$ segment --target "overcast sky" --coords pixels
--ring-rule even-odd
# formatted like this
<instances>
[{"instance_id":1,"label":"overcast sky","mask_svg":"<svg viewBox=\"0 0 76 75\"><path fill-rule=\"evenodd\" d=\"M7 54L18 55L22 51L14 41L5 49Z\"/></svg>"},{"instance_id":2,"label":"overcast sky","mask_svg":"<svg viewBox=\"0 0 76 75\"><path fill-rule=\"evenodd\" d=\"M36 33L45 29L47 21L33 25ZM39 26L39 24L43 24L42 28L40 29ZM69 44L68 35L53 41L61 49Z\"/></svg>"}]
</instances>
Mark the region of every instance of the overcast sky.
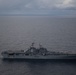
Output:
<instances>
[{"instance_id":1,"label":"overcast sky","mask_svg":"<svg viewBox=\"0 0 76 75\"><path fill-rule=\"evenodd\" d=\"M76 0L0 0L0 15L5 14L42 14L47 15L45 14L50 15L74 15L72 16L76 15Z\"/></svg>"}]
</instances>

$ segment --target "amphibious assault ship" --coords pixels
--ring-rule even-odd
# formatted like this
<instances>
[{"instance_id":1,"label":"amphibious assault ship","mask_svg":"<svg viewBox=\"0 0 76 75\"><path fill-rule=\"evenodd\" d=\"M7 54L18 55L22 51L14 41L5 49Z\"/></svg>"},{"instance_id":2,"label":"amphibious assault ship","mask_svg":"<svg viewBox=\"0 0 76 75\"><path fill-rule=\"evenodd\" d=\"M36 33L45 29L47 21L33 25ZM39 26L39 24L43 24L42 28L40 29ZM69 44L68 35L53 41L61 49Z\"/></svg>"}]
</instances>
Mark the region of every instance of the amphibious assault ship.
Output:
<instances>
[{"instance_id":1,"label":"amphibious assault ship","mask_svg":"<svg viewBox=\"0 0 76 75\"><path fill-rule=\"evenodd\" d=\"M23 50L17 51L7 50L9 51L3 51L1 54L4 60L5 59L76 59L76 54L69 53L57 52L49 51L45 48L41 46L43 45L39 45L39 48L34 47L34 43L33 42L29 49L26 50L28 51Z\"/></svg>"}]
</instances>

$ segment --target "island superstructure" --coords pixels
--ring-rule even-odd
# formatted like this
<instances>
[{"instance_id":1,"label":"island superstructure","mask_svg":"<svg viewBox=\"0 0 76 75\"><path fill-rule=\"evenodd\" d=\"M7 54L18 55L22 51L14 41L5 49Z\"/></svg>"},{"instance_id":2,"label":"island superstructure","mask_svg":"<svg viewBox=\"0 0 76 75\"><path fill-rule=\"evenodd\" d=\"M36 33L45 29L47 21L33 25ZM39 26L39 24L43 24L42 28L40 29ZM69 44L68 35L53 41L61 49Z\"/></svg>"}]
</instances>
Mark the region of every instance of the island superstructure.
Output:
<instances>
[{"instance_id":1,"label":"island superstructure","mask_svg":"<svg viewBox=\"0 0 76 75\"><path fill-rule=\"evenodd\" d=\"M11 50L3 51L1 54L3 59L76 59L76 54L72 54L71 52L71 54L69 53L58 52L50 51L49 51L45 48L41 46L43 45L39 45L39 48L34 47L34 43L32 43L32 44L28 50L23 50L15 51Z\"/></svg>"}]
</instances>

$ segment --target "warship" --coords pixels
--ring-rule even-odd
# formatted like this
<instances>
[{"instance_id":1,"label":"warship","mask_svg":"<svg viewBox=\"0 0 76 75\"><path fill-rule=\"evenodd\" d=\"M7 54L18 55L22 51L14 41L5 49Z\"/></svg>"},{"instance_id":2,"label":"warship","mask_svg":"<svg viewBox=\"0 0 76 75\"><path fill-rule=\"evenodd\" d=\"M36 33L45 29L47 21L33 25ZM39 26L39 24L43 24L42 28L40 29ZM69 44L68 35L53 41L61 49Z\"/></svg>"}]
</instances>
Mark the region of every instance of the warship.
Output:
<instances>
[{"instance_id":1,"label":"warship","mask_svg":"<svg viewBox=\"0 0 76 75\"><path fill-rule=\"evenodd\" d=\"M68 53L58 52L50 51L49 51L45 48L41 46L43 45L39 45L39 48L34 47L34 43L33 42L29 49L25 50L14 51L12 50L3 51L1 54L3 59L33 59L31 60L36 59L46 59L44 60L49 59L76 59L76 54Z\"/></svg>"}]
</instances>

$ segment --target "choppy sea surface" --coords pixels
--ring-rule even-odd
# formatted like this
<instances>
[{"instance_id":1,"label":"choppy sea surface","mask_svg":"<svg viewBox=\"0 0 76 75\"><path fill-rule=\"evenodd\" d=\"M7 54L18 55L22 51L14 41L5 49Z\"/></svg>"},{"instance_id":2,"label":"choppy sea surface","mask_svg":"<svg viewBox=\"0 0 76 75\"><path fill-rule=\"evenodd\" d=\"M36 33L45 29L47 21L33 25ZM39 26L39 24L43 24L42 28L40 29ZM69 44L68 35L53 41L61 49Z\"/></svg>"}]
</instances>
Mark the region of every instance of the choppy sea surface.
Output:
<instances>
[{"instance_id":1,"label":"choppy sea surface","mask_svg":"<svg viewBox=\"0 0 76 75\"><path fill-rule=\"evenodd\" d=\"M55 17L45 16L0 16L0 53L5 50L27 50L33 41L34 43L35 41L35 45L37 48L39 44L41 44L49 50L52 51L56 51L67 52L76 53L76 18L64 18L58 17L60 18ZM3 61L1 58L0 60L0 75L31 75L76 75L76 62L72 61L74 62L68 61L69 62L61 61L25 61L27 60L21 61L23 60L15 61ZM0 56L1 57L1 53Z\"/></svg>"}]
</instances>

